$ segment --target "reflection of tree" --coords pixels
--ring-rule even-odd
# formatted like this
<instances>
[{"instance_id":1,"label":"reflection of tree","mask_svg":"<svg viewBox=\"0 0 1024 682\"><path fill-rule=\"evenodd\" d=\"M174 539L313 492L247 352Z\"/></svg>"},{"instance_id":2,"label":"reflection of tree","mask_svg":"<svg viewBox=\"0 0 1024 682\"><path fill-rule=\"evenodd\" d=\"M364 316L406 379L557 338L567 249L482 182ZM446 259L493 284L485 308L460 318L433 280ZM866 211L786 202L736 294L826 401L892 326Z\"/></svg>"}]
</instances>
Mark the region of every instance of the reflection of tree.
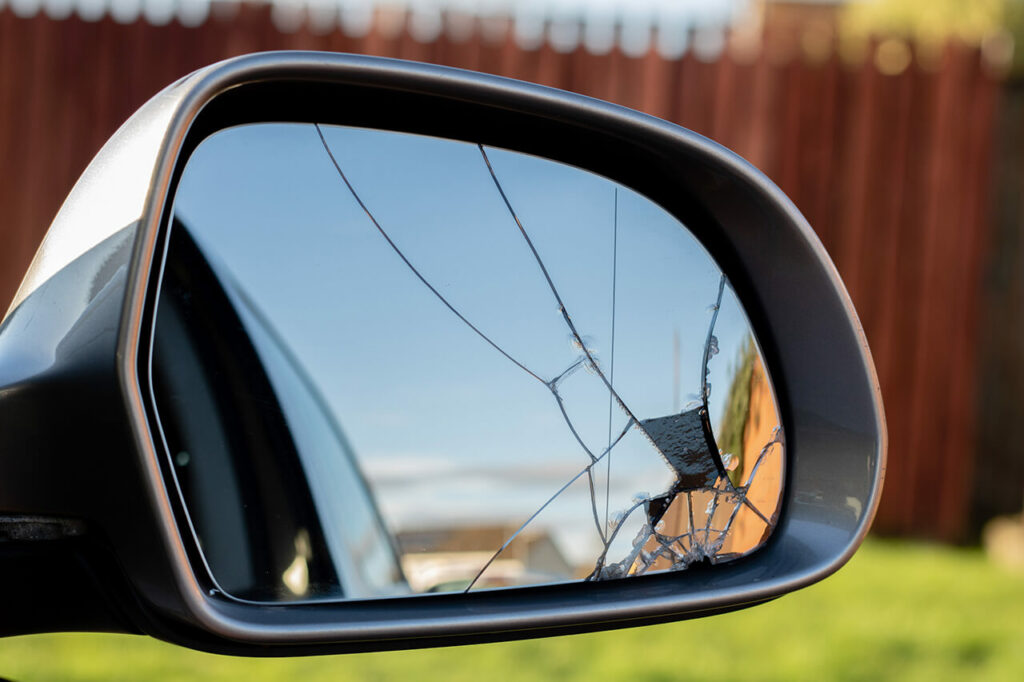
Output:
<instances>
[{"instance_id":1,"label":"reflection of tree","mask_svg":"<svg viewBox=\"0 0 1024 682\"><path fill-rule=\"evenodd\" d=\"M727 393L725 408L720 427L716 435L718 445L722 452L732 455L737 466L730 468L730 480L735 485L740 485L744 466L745 436L747 421L750 414L751 380L757 356L752 337L748 335L741 347L735 362L737 367Z\"/></svg>"}]
</instances>

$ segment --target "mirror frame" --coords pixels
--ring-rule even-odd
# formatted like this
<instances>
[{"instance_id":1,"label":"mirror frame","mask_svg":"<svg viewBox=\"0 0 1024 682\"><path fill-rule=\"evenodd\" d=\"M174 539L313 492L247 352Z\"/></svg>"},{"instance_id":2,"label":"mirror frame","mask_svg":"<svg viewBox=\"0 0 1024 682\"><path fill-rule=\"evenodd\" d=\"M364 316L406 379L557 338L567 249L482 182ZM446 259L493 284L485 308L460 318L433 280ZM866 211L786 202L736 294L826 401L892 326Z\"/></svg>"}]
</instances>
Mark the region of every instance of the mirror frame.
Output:
<instances>
[{"instance_id":1,"label":"mirror frame","mask_svg":"<svg viewBox=\"0 0 1024 682\"><path fill-rule=\"evenodd\" d=\"M768 178L732 152L686 129L622 107L541 86L466 71L388 59L326 53L290 52L249 55L213 65L182 79L153 98L114 136L83 176L58 215L10 310L44 304L50 278L104 248L106 268L123 265L122 275L105 280L116 325L105 332L116 345L114 356L89 360L110 388L103 399L120 415L113 431L87 434L91 446L116 449L113 479L74 491L74 468L48 490L14 467L0 463L0 480L23 481L29 489L6 507L91 519L121 579L117 609L135 628L173 642L220 653L270 655L380 650L527 638L656 623L715 614L762 603L826 577L843 565L863 540L877 507L884 475L886 439L880 391L866 340L848 295L822 245L798 210ZM467 140L544 157L603 175L650 198L688 227L727 275L749 317L773 380L786 436L787 462L780 521L764 548L731 563L615 581L550 585L421 598L264 605L242 604L214 591L190 534L180 532L185 509L169 482L170 459L157 448L145 371L156 291L173 193L188 155L205 137L228 126L268 120L338 123ZM71 436L52 436L43 453L55 452ZM121 504L102 504L96 497L123 493ZM73 414L84 412L69 394L61 394ZM52 402L62 388L56 387L42 395ZM78 311L84 320L98 296ZM4 438L32 445L25 434ZM43 454L58 464L68 456ZM86 359L60 360L69 368ZM85 264L94 278L101 266ZM114 183L128 173L129 185Z\"/></svg>"}]
</instances>

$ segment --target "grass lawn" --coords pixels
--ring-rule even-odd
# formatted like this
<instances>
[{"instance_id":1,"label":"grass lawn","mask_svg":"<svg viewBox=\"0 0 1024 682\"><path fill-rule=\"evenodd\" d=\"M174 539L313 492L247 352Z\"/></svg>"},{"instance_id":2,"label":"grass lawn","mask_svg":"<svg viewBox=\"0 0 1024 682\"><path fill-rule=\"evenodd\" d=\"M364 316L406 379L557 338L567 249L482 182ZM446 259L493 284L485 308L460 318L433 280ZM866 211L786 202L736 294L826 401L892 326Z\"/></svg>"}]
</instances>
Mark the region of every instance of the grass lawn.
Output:
<instances>
[{"instance_id":1,"label":"grass lawn","mask_svg":"<svg viewBox=\"0 0 1024 682\"><path fill-rule=\"evenodd\" d=\"M0 676L19 682L55 680L246 680L400 680L457 682L464 680L712 680L1024 680L1024 577L991 565L980 551L874 540L869 542L840 573L822 583L769 604L736 613L683 623L551 639L430 650L294 659L241 659L194 652L137 636L71 634L30 636L0 640Z\"/></svg>"}]
</instances>

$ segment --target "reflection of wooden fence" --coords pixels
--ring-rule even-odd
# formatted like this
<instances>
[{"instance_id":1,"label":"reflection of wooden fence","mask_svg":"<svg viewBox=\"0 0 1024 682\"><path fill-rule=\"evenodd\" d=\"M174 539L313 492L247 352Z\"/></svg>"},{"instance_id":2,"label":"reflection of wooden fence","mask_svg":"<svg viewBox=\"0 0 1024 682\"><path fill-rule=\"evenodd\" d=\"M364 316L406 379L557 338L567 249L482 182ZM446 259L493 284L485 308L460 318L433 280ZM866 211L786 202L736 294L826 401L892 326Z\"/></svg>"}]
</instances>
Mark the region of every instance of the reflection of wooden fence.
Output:
<instances>
[{"instance_id":1,"label":"reflection of wooden fence","mask_svg":"<svg viewBox=\"0 0 1024 682\"><path fill-rule=\"evenodd\" d=\"M22 19L0 9L0 299L9 300L45 229L72 183L104 140L137 106L166 83L206 63L248 51L294 48L370 53L449 64L548 84L614 101L681 123L736 150L770 175L792 198L816 228L848 284L874 351L887 408L891 450L887 488L877 528L949 539L961 537L968 515L975 448L975 403L980 287L989 231L988 207L994 122L1000 85L985 74L975 52L949 49L934 73L912 66L899 75L886 77L869 65L850 69L833 60L811 66L799 61L775 63L765 56L744 64L726 56L707 64L690 55L670 61L655 55L631 59L617 50L605 55L517 47L509 35L491 43L477 35L459 43L442 34L434 43L418 43L404 31L350 37L341 32L281 34L274 28L266 8L256 6L194 28L77 20Z\"/></svg>"}]
</instances>

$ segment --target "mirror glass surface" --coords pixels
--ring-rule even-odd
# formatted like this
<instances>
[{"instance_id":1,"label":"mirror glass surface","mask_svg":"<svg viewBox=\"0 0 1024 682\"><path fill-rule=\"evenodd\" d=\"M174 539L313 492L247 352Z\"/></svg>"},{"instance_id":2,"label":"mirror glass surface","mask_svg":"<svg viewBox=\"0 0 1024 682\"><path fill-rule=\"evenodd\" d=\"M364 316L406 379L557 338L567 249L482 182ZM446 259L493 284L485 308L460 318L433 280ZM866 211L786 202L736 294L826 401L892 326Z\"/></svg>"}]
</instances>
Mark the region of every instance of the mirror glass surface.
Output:
<instances>
[{"instance_id":1,"label":"mirror glass surface","mask_svg":"<svg viewBox=\"0 0 1024 682\"><path fill-rule=\"evenodd\" d=\"M466 142L377 130L309 123L264 123L225 129L204 140L187 161L174 197L154 324L149 375L155 425L187 513L182 530L194 535L217 589L234 598L256 601L360 599L574 581L618 579L733 560L761 547L777 522L785 464L784 440L774 390L747 317L723 271L682 223L646 197L606 178L552 160Z\"/></svg>"}]
</instances>

